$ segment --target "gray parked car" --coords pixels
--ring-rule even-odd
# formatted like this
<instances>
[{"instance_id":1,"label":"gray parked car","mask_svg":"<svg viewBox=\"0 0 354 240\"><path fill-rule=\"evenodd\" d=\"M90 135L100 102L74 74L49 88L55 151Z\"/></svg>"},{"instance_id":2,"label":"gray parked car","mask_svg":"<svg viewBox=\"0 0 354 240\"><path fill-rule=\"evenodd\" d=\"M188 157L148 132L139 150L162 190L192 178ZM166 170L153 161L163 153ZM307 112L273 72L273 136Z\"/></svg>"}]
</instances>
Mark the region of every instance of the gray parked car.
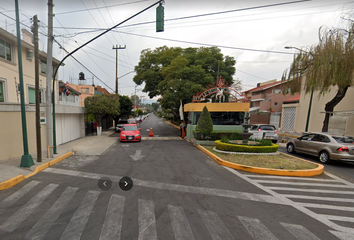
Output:
<instances>
[{"instance_id":1,"label":"gray parked car","mask_svg":"<svg viewBox=\"0 0 354 240\"><path fill-rule=\"evenodd\" d=\"M354 141L353 137L342 136L338 136L325 133L309 133L297 138L292 138L287 140L286 148L289 153L299 152L304 153L318 157L320 162L325 163L329 162L331 160L336 160L349 161L354 162Z\"/></svg>"}]
</instances>

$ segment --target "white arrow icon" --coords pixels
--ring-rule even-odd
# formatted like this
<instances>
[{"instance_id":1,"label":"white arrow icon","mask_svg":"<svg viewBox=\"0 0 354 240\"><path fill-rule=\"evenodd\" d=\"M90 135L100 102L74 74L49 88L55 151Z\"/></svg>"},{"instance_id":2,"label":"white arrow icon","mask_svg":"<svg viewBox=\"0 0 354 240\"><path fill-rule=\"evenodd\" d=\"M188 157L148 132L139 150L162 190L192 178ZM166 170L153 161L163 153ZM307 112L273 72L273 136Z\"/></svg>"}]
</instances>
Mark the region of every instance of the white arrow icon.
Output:
<instances>
[{"instance_id":1,"label":"white arrow icon","mask_svg":"<svg viewBox=\"0 0 354 240\"><path fill-rule=\"evenodd\" d=\"M103 184L106 188L106 180Z\"/></svg>"},{"instance_id":2,"label":"white arrow icon","mask_svg":"<svg viewBox=\"0 0 354 240\"><path fill-rule=\"evenodd\" d=\"M135 155L130 155L131 158L135 161L140 160L142 158L146 156L141 155L141 150L136 150Z\"/></svg>"},{"instance_id":3,"label":"white arrow icon","mask_svg":"<svg viewBox=\"0 0 354 240\"><path fill-rule=\"evenodd\" d=\"M128 184L125 180L125 186L129 185Z\"/></svg>"}]
</instances>

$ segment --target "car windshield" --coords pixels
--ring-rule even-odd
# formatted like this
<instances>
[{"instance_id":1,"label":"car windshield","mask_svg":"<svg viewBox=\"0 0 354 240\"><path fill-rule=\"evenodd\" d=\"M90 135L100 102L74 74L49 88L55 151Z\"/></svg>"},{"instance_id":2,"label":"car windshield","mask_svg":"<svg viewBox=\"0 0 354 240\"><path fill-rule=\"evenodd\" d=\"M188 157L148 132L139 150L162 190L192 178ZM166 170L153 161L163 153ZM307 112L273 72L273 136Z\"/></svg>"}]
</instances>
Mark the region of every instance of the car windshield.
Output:
<instances>
[{"instance_id":1,"label":"car windshield","mask_svg":"<svg viewBox=\"0 0 354 240\"><path fill-rule=\"evenodd\" d=\"M253 125L250 130L257 130L258 128L258 126L257 125Z\"/></svg>"},{"instance_id":2,"label":"car windshield","mask_svg":"<svg viewBox=\"0 0 354 240\"><path fill-rule=\"evenodd\" d=\"M137 126L127 126L123 127L123 130L128 131L137 131L137 129L138 131Z\"/></svg>"},{"instance_id":3,"label":"car windshield","mask_svg":"<svg viewBox=\"0 0 354 240\"><path fill-rule=\"evenodd\" d=\"M267 130L274 131L275 129L275 127L274 126L266 125L264 126L260 126L260 129L263 130Z\"/></svg>"},{"instance_id":4,"label":"car windshield","mask_svg":"<svg viewBox=\"0 0 354 240\"><path fill-rule=\"evenodd\" d=\"M332 136L334 140L335 139L338 143L354 143L354 138L350 137L342 136Z\"/></svg>"}]
</instances>

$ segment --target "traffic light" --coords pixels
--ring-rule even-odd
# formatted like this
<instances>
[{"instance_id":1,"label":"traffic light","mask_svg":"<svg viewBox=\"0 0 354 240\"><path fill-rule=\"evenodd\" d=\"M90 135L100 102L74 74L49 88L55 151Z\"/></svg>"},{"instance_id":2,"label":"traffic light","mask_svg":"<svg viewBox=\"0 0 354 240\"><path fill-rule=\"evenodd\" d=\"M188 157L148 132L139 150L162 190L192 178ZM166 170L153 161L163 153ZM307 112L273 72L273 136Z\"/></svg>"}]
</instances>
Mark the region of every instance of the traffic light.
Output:
<instances>
[{"instance_id":1,"label":"traffic light","mask_svg":"<svg viewBox=\"0 0 354 240\"><path fill-rule=\"evenodd\" d=\"M161 3L160 3L158 7L156 9L156 32L163 32L164 30L164 8Z\"/></svg>"}]
</instances>

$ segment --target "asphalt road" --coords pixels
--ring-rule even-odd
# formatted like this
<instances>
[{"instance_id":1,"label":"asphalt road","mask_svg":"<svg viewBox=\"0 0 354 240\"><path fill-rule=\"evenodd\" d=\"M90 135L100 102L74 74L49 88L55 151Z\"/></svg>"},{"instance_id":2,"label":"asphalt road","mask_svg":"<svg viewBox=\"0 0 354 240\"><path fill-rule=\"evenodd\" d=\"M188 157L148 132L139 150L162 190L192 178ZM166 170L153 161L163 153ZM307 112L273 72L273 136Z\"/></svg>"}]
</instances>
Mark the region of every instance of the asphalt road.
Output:
<instances>
[{"instance_id":1,"label":"asphalt road","mask_svg":"<svg viewBox=\"0 0 354 240\"><path fill-rule=\"evenodd\" d=\"M294 178L266 176L237 171L220 166L190 143L183 140L145 140L140 142L126 143L116 142L100 156L73 156L51 167L10 189L0 192L0 239L164 239L289 239L345 239L354 235L353 219L354 185L333 176L327 175L311 178ZM179 136L179 131L152 114L141 125L143 136L149 134L148 128L153 128L154 136ZM133 187L127 191L122 190L119 184L122 177L130 177L133 182ZM320 198L324 198L325 203L319 203ZM111 185L109 189L102 187Z\"/></svg>"}]
</instances>

